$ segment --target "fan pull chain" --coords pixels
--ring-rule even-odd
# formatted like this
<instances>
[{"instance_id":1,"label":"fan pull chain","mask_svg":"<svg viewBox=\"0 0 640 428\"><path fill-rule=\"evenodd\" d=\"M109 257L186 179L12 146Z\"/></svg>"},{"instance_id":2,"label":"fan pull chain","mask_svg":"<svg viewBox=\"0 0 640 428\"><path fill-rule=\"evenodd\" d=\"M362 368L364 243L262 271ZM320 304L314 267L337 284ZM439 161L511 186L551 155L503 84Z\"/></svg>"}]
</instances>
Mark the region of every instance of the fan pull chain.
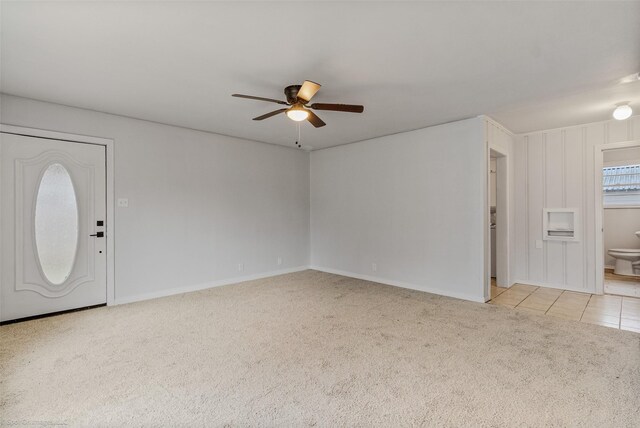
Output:
<instances>
[{"instance_id":1,"label":"fan pull chain","mask_svg":"<svg viewBox=\"0 0 640 428\"><path fill-rule=\"evenodd\" d=\"M300 122L299 122L295 125L297 125L298 133L298 137L296 142L295 143L298 148L302 148L301 147L300 141L301 139Z\"/></svg>"}]
</instances>

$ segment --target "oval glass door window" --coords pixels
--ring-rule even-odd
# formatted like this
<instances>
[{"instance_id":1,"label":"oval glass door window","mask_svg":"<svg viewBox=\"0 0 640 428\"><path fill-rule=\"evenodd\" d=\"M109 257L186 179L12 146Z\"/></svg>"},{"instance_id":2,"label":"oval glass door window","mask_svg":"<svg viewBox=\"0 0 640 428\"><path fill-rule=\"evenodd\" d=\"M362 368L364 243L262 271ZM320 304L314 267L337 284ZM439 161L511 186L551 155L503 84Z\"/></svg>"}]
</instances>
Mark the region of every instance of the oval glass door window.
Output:
<instances>
[{"instance_id":1,"label":"oval glass door window","mask_svg":"<svg viewBox=\"0 0 640 428\"><path fill-rule=\"evenodd\" d=\"M63 284L71 273L74 265L78 243L78 206L75 191L69 174L66 168L57 162L47 168L42 177L37 194L35 208L35 238L38 257L44 275L49 282L55 285Z\"/></svg>"}]
</instances>

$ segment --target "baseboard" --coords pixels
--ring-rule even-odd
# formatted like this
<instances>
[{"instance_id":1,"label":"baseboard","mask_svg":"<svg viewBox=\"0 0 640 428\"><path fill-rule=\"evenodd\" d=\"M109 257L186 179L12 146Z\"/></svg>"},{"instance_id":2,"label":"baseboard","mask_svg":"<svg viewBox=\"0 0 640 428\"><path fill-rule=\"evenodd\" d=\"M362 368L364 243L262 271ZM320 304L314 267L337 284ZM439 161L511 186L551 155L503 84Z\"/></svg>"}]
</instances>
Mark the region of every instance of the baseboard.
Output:
<instances>
[{"instance_id":1,"label":"baseboard","mask_svg":"<svg viewBox=\"0 0 640 428\"><path fill-rule=\"evenodd\" d=\"M482 303L486 303L484 296L475 296L463 293L458 293L427 286L421 286L409 283L374 276L364 275L356 273L317 266L312 265L308 268L315 270L368 281L409 289L465 300Z\"/></svg>"},{"instance_id":2,"label":"baseboard","mask_svg":"<svg viewBox=\"0 0 640 428\"><path fill-rule=\"evenodd\" d=\"M547 283L538 281L522 280L518 280L514 283L519 284L528 285L540 287L557 289L576 292L585 293L596 294L595 290L588 290L570 286L563 284L559 284Z\"/></svg>"},{"instance_id":3,"label":"baseboard","mask_svg":"<svg viewBox=\"0 0 640 428\"><path fill-rule=\"evenodd\" d=\"M245 276L232 278L199 284L179 287L120 298L117 297L117 287L116 290L116 297L114 301L114 305L124 304L147 300L196 291L248 281L266 278L285 274L308 270L309 266L301 266L297 267Z\"/></svg>"}]
</instances>

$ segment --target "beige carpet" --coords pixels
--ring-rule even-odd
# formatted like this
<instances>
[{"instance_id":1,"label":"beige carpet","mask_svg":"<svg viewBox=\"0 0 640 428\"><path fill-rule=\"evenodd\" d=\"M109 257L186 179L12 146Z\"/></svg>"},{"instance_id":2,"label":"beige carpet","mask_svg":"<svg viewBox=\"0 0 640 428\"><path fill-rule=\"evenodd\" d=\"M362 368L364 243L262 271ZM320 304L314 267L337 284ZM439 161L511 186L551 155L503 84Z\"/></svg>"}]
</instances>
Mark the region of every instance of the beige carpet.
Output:
<instances>
[{"instance_id":1,"label":"beige carpet","mask_svg":"<svg viewBox=\"0 0 640 428\"><path fill-rule=\"evenodd\" d=\"M314 271L308 271L139 303L92 310L0 327L0 418L3 425L158 426L412 426L421 425L470 426L640 426L640 334L525 313L496 306L467 302Z\"/></svg>"}]
</instances>

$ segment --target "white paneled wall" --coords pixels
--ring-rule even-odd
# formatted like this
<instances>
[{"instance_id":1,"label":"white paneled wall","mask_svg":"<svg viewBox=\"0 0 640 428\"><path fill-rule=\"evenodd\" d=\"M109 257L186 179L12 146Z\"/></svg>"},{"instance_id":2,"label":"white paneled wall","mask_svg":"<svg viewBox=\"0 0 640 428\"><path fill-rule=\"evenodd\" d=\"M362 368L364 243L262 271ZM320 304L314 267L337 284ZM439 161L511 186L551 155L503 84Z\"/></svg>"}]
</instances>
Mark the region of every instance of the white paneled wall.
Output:
<instances>
[{"instance_id":1,"label":"white paneled wall","mask_svg":"<svg viewBox=\"0 0 640 428\"><path fill-rule=\"evenodd\" d=\"M602 257L602 250L595 247L595 185L595 174L594 147L600 145L640 139L640 117L636 116L626 121L608 121L518 135L515 146L515 281L519 282L582 291L595 292L596 270L596 257ZM542 213L544 208L565 208L577 208L580 216L579 242L542 241Z\"/></svg>"}]
</instances>

